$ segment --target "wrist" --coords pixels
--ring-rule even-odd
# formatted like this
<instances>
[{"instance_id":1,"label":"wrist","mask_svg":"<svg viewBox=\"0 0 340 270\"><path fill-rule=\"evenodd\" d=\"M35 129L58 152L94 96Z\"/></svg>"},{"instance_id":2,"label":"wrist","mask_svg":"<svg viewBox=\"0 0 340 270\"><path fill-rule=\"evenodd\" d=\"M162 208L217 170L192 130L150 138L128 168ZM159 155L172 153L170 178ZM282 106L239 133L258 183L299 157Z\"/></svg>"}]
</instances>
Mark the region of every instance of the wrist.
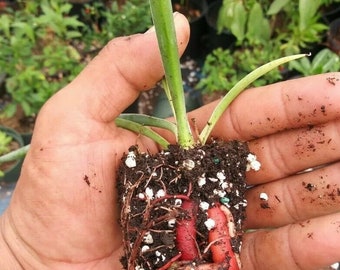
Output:
<instances>
[{"instance_id":1,"label":"wrist","mask_svg":"<svg viewBox=\"0 0 340 270\"><path fill-rule=\"evenodd\" d=\"M1 260L0 263L0 268L4 270L19 270L23 269L23 268L18 261L9 243L11 241L5 224L5 218L4 216L0 216L0 256Z\"/></svg>"}]
</instances>

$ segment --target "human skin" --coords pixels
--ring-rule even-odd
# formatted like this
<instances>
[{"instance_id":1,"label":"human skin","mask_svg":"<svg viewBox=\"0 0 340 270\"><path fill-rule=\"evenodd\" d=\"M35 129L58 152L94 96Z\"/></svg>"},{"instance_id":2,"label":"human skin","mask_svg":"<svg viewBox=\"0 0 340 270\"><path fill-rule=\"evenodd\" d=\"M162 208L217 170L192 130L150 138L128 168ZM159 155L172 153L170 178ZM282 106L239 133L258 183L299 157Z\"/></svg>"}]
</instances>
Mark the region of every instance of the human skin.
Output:
<instances>
[{"instance_id":1,"label":"human skin","mask_svg":"<svg viewBox=\"0 0 340 270\"><path fill-rule=\"evenodd\" d=\"M121 269L119 259L122 254L122 239L118 219L117 198L115 188L116 170L122 155L131 145L138 144L141 150L147 150L153 153L159 150L158 146L143 136L115 127L114 119L137 98L140 91L147 90L160 80L163 74L155 33L151 31L143 34L119 38L112 40L74 81L61 90L45 104L38 116L30 150L25 159L20 177L8 208L0 218L0 268L4 270L29 269L83 270L92 269ZM254 186L247 194L248 206L245 228L262 229L245 235L241 257L244 269L319 269L340 259L340 196L322 197L324 188L338 186L340 150L339 122L340 112L340 73L321 75L289 81L245 91L224 114L213 133L215 138L248 140L250 149L262 163L261 171L247 173L247 181ZM188 40L188 23L182 15L176 15L175 19L180 53L184 50ZM195 118L195 128L201 130L216 102L189 113L189 119ZM259 207L259 192L266 192L269 196L269 210ZM308 193L302 182L315 183L319 188L312 194ZM319 170L297 175L296 172L321 165L326 165ZM306 196L323 199L321 203L315 203ZM329 82L330 76L335 78L334 84ZM163 133L168 139L173 140L168 133Z\"/></svg>"}]
</instances>

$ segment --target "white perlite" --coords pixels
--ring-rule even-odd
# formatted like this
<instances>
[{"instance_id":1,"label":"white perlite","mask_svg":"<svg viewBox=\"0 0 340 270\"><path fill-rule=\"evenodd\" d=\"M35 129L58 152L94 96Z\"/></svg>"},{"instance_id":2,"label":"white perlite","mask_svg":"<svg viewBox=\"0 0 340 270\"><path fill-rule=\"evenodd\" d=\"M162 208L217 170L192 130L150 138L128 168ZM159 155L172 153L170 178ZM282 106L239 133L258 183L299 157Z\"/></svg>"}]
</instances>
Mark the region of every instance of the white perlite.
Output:
<instances>
[{"instance_id":1,"label":"white perlite","mask_svg":"<svg viewBox=\"0 0 340 270\"><path fill-rule=\"evenodd\" d=\"M259 196L261 200L268 201L269 197L267 193L263 192L262 193L261 192Z\"/></svg>"},{"instance_id":2,"label":"white perlite","mask_svg":"<svg viewBox=\"0 0 340 270\"><path fill-rule=\"evenodd\" d=\"M249 153L247 157L247 163L248 161L247 165L246 170L249 171L252 169L256 171L260 170L261 166L261 164L257 159L256 155Z\"/></svg>"},{"instance_id":3,"label":"white perlite","mask_svg":"<svg viewBox=\"0 0 340 270\"><path fill-rule=\"evenodd\" d=\"M127 157L125 161L126 166L130 168L136 167L136 156L134 152L132 151L130 151L127 155Z\"/></svg>"},{"instance_id":4,"label":"white perlite","mask_svg":"<svg viewBox=\"0 0 340 270\"><path fill-rule=\"evenodd\" d=\"M204 223L207 228L209 231L215 227L215 221L213 219L209 218L210 219L207 219Z\"/></svg>"},{"instance_id":5,"label":"white perlite","mask_svg":"<svg viewBox=\"0 0 340 270\"><path fill-rule=\"evenodd\" d=\"M165 191L163 189L159 189L161 190L158 190L155 197L158 198L160 198L165 196Z\"/></svg>"},{"instance_id":6,"label":"white perlite","mask_svg":"<svg viewBox=\"0 0 340 270\"><path fill-rule=\"evenodd\" d=\"M339 269L339 267L340 263L338 262L333 264L330 266L330 268L335 270Z\"/></svg>"},{"instance_id":7,"label":"white perlite","mask_svg":"<svg viewBox=\"0 0 340 270\"><path fill-rule=\"evenodd\" d=\"M209 203L202 201L201 203L200 201L199 207L204 211L208 210L209 208Z\"/></svg>"},{"instance_id":8,"label":"white perlite","mask_svg":"<svg viewBox=\"0 0 340 270\"><path fill-rule=\"evenodd\" d=\"M145 199L145 195L143 193L139 193L138 196L139 199Z\"/></svg>"},{"instance_id":9,"label":"white perlite","mask_svg":"<svg viewBox=\"0 0 340 270\"><path fill-rule=\"evenodd\" d=\"M152 189L148 187L145 189L145 193L148 199L153 199L154 194Z\"/></svg>"},{"instance_id":10,"label":"white perlite","mask_svg":"<svg viewBox=\"0 0 340 270\"><path fill-rule=\"evenodd\" d=\"M204 176L200 176L202 177L199 177L198 182L199 187L201 187L205 185L206 183L206 178Z\"/></svg>"},{"instance_id":11,"label":"white perlite","mask_svg":"<svg viewBox=\"0 0 340 270\"><path fill-rule=\"evenodd\" d=\"M153 242L153 238L150 232L147 232L144 236L143 241L147 244L152 244Z\"/></svg>"},{"instance_id":12,"label":"white perlite","mask_svg":"<svg viewBox=\"0 0 340 270\"><path fill-rule=\"evenodd\" d=\"M217 178L221 181L225 180L226 178L226 177L224 173L225 172L220 171L222 172L218 172L217 174Z\"/></svg>"},{"instance_id":13,"label":"white perlite","mask_svg":"<svg viewBox=\"0 0 340 270\"><path fill-rule=\"evenodd\" d=\"M143 245L141 249L142 253L143 253L150 249L151 248L147 245L144 245L144 247Z\"/></svg>"},{"instance_id":14,"label":"white perlite","mask_svg":"<svg viewBox=\"0 0 340 270\"><path fill-rule=\"evenodd\" d=\"M176 223L176 219L175 218L173 219L168 220L168 226L169 228L173 228L174 227Z\"/></svg>"}]
</instances>

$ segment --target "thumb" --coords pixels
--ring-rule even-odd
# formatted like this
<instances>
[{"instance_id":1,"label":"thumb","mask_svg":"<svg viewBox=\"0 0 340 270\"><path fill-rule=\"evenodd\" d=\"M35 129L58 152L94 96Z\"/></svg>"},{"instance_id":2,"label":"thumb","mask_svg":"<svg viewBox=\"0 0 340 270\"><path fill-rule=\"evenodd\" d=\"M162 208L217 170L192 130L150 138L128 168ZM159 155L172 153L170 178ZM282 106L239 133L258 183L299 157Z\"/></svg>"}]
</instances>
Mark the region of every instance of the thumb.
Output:
<instances>
[{"instance_id":1,"label":"thumb","mask_svg":"<svg viewBox=\"0 0 340 270\"><path fill-rule=\"evenodd\" d=\"M107 122L111 121L116 117L133 102L138 97L139 91L149 89L153 86L161 79L164 74L164 70L162 64L155 31L152 29L143 34L138 34L125 37L116 38L109 42L93 60L88 65L73 82L66 87L63 91L59 91L60 95L68 95L63 97L63 107L65 110L65 100L69 100L69 106L74 109L96 120ZM179 13L175 13L174 17L179 53L182 54L188 42L189 36L189 29L187 19Z\"/></svg>"}]
</instances>

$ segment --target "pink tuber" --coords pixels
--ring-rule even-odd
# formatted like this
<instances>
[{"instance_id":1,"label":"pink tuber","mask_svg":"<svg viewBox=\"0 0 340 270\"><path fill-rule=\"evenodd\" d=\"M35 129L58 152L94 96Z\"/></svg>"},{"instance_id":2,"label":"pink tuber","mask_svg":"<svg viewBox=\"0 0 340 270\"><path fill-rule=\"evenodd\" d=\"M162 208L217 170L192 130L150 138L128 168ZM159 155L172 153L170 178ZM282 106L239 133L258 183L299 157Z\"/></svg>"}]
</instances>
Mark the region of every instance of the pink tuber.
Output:
<instances>
[{"instance_id":1,"label":"pink tuber","mask_svg":"<svg viewBox=\"0 0 340 270\"><path fill-rule=\"evenodd\" d=\"M190 200L184 200L182 204L182 209L186 211L187 215L184 219L178 222L176 230L176 242L178 250L180 251L182 255L180 259L187 261L191 261L197 259L199 255L197 246L196 241L196 216L198 211L198 207L196 203Z\"/></svg>"},{"instance_id":2,"label":"pink tuber","mask_svg":"<svg viewBox=\"0 0 340 270\"><path fill-rule=\"evenodd\" d=\"M230 232L230 227L228 226L230 222L227 217L225 211L222 211L220 205L216 205L208 210L208 217L215 221L215 227L209 231L209 243L211 243L211 249L213 261L215 263L221 263L229 259L229 270L239 270L239 267L237 259L232 249L230 241L231 237Z\"/></svg>"}]
</instances>

